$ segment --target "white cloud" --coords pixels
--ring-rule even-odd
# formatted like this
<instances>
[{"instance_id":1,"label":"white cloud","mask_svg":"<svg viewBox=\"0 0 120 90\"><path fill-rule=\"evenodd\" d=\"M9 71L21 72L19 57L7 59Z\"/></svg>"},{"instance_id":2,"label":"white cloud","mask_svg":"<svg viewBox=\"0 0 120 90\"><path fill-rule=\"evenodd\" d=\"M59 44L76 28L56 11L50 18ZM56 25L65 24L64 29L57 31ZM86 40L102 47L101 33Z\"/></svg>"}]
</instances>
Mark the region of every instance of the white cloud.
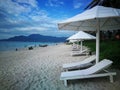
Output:
<instances>
[{"instance_id":1,"label":"white cloud","mask_svg":"<svg viewBox=\"0 0 120 90\"><path fill-rule=\"evenodd\" d=\"M0 31L4 33L11 33L18 34L23 33L21 34L28 33L40 33L46 31L46 33L53 35L54 30L58 29L57 28L57 27L56 23L59 22L59 21L55 19L48 16L48 12L44 10L41 10L38 5L37 0L0 0L0 14L2 14L4 19L0 19L4 21L2 22L0 22ZM49 6L53 6L57 7L63 5L64 3L59 0L49 0ZM49 30L52 33L48 33Z\"/></svg>"},{"instance_id":2,"label":"white cloud","mask_svg":"<svg viewBox=\"0 0 120 90\"><path fill-rule=\"evenodd\" d=\"M76 9L80 8L82 5L81 0L74 0L73 3L73 7Z\"/></svg>"},{"instance_id":3,"label":"white cloud","mask_svg":"<svg viewBox=\"0 0 120 90\"><path fill-rule=\"evenodd\" d=\"M78 3L74 5L74 7L75 9L80 8L82 4L80 3Z\"/></svg>"},{"instance_id":4,"label":"white cloud","mask_svg":"<svg viewBox=\"0 0 120 90\"><path fill-rule=\"evenodd\" d=\"M36 0L14 0L15 2L23 4L27 4L33 7L37 7L37 3L38 4Z\"/></svg>"},{"instance_id":5,"label":"white cloud","mask_svg":"<svg viewBox=\"0 0 120 90\"><path fill-rule=\"evenodd\" d=\"M40 11L36 12L32 12L34 13L27 16L32 19L34 21L46 21L46 18L48 21L49 17L48 18L47 13L43 11Z\"/></svg>"},{"instance_id":6,"label":"white cloud","mask_svg":"<svg viewBox=\"0 0 120 90\"><path fill-rule=\"evenodd\" d=\"M19 3L14 2L11 0L0 0L0 8L4 10L8 13L13 15L17 15L22 13L25 12L29 12L30 10L30 8L29 7L25 7L21 5L17 4Z\"/></svg>"},{"instance_id":7,"label":"white cloud","mask_svg":"<svg viewBox=\"0 0 120 90\"><path fill-rule=\"evenodd\" d=\"M47 1L46 6L57 7L58 7L64 4L65 3L59 0L48 0L48 3Z\"/></svg>"},{"instance_id":8,"label":"white cloud","mask_svg":"<svg viewBox=\"0 0 120 90\"><path fill-rule=\"evenodd\" d=\"M32 30L36 31L47 30L49 29L45 27L41 27L37 26L39 27L35 26L36 27L31 26L30 28L30 26L28 27L16 28L15 29L19 31L34 31Z\"/></svg>"},{"instance_id":9,"label":"white cloud","mask_svg":"<svg viewBox=\"0 0 120 90\"><path fill-rule=\"evenodd\" d=\"M9 25L9 26L8 25L8 24L4 24L7 25L9 28L11 25L11 27L16 28L16 27L21 28L23 27L24 28L27 26L31 26L35 27L36 25L36 27L41 26L43 27L44 25L44 28L37 28L41 30L48 29L49 26L49 29L51 25L52 26L51 28L55 27L55 25L53 24L55 24L53 19L49 17L48 16L46 11L42 10L41 11L37 5L37 1L35 0L13 0L15 1L9 0L0 0L0 9L3 9L4 11L4 13L2 13L3 14L6 13L10 15L8 17L4 17L6 18L6 22L10 24ZM28 4L28 6L24 6L23 4ZM3 25L2 23L1 25ZM1 14L1 11L0 12ZM32 31L32 28L31 29Z\"/></svg>"}]
</instances>

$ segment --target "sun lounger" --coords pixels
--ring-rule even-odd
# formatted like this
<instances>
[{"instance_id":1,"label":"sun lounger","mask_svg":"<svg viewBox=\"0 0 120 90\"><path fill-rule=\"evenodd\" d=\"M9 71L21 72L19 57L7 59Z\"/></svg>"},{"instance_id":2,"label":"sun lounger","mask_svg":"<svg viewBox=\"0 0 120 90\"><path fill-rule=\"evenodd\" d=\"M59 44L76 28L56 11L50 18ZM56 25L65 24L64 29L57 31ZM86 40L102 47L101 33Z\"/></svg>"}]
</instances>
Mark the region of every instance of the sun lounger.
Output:
<instances>
[{"instance_id":1,"label":"sun lounger","mask_svg":"<svg viewBox=\"0 0 120 90\"><path fill-rule=\"evenodd\" d=\"M92 66L94 64L90 62L94 62L96 58L96 57L97 56L93 55L80 62L71 63L65 64L63 64L63 69L65 70L76 69L80 69Z\"/></svg>"},{"instance_id":2,"label":"sun lounger","mask_svg":"<svg viewBox=\"0 0 120 90\"><path fill-rule=\"evenodd\" d=\"M80 51L80 48L73 48L72 51Z\"/></svg>"},{"instance_id":3,"label":"sun lounger","mask_svg":"<svg viewBox=\"0 0 120 90\"><path fill-rule=\"evenodd\" d=\"M109 67L113 62L109 60L105 59L103 60L89 68L81 70L72 71L64 72L61 73L60 80L64 80L64 85L67 86L67 80L81 79L90 78L100 77L109 76L110 78L110 82L113 82L113 75L116 75L116 72L108 72L107 70L103 70ZM100 73L100 71L106 71L104 73Z\"/></svg>"},{"instance_id":4,"label":"sun lounger","mask_svg":"<svg viewBox=\"0 0 120 90\"><path fill-rule=\"evenodd\" d=\"M80 47L76 45L75 44L72 48L72 51L80 51Z\"/></svg>"},{"instance_id":5,"label":"sun lounger","mask_svg":"<svg viewBox=\"0 0 120 90\"><path fill-rule=\"evenodd\" d=\"M84 55L82 54L88 55L89 54L88 51L89 53L88 49L85 49L81 51L73 51L71 55L73 56Z\"/></svg>"}]
</instances>

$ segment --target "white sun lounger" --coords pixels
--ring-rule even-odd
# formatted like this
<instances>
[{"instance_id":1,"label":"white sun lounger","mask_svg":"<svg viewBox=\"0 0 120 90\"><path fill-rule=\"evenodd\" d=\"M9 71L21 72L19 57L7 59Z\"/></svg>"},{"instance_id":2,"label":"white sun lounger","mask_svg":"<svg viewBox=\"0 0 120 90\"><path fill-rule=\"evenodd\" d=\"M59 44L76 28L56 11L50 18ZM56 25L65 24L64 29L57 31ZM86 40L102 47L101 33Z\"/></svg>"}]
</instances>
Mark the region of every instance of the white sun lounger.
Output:
<instances>
[{"instance_id":1,"label":"white sun lounger","mask_svg":"<svg viewBox=\"0 0 120 90\"><path fill-rule=\"evenodd\" d=\"M80 48L73 48L72 51L80 51Z\"/></svg>"},{"instance_id":2,"label":"white sun lounger","mask_svg":"<svg viewBox=\"0 0 120 90\"><path fill-rule=\"evenodd\" d=\"M72 47L72 51L80 51L80 47L74 46Z\"/></svg>"},{"instance_id":3,"label":"white sun lounger","mask_svg":"<svg viewBox=\"0 0 120 90\"><path fill-rule=\"evenodd\" d=\"M67 80L81 79L90 78L100 77L109 76L110 78L110 82L113 82L113 75L116 75L116 72L108 72L107 70L103 70L110 66L113 62L109 60L105 59L103 60L89 68L81 70L72 71L64 72L61 73L60 80L64 80L64 85L67 86ZM102 70L106 72L104 73L97 73L101 71L102 71Z\"/></svg>"},{"instance_id":4,"label":"white sun lounger","mask_svg":"<svg viewBox=\"0 0 120 90\"><path fill-rule=\"evenodd\" d=\"M95 61L96 57L96 55L93 55L80 62L71 63L65 64L63 64L63 69L67 71L67 70L72 69L79 69L88 67L93 65L93 63L90 63L94 61Z\"/></svg>"},{"instance_id":5,"label":"white sun lounger","mask_svg":"<svg viewBox=\"0 0 120 90\"><path fill-rule=\"evenodd\" d=\"M83 54L88 55L88 49L85 49L81 51L72 51L71 55L74 56L82 55Z\"/></svg>"}]
</instances>

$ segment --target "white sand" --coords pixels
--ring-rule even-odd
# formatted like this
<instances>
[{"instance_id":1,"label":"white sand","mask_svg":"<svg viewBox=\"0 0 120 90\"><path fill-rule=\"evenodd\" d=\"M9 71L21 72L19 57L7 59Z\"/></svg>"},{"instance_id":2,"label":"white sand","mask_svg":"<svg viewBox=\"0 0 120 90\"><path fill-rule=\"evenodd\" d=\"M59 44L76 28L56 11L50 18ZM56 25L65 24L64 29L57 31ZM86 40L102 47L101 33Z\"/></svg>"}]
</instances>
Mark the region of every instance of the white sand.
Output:
<instances>
[{"instance_id":1,"label":"white sand","mask_svg":"<svg viewBox=\"0 0 120 90\"><path fill-rule=\"evenodd\" d=\"M33 50L24 50L16 51L0 52L0 90L120 90L120 71L118 70L113 70L117 72L117 76L115 76L115 80L114 83L110 83L108 77L99 78L91 79L76 80L68 81L68 87L65 87L63 81L60 80L60 74L63 70L62 68L62 64L72 62L76 62L88 57L89 56L81 56L73 57L70 55L71 47L70 45L66 45L60 44L61 45L50 46L46 47L36 48Z\"/></svg>"}]
</instances>

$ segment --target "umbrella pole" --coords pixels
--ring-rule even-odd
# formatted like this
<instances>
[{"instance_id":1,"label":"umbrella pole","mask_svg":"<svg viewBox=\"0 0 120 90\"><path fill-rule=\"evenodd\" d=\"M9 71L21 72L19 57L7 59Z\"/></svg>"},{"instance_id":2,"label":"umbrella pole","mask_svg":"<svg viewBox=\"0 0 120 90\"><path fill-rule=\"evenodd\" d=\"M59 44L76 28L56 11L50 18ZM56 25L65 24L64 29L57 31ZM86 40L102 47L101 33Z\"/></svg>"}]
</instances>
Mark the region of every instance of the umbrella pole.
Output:
<instances>
[{"instance_id":1,"label":"umbrella pole","mask_svg":"<svg viewBox=\"0 0 120 90\"><path fill-rule=\"evenodd\" d=\"M99 61L99 53L100 49L99 51L100 46L99 48L100 40L100 29L99 24L100 24L98 19L97 27L98 25L96 32L96 63L100 62Z\"/></svg>"},{"instance_id":2,"label":"umbrella pole","mask_svg":"<svg viewBox=\"0 0 120 90\"><path fill-rule=\"evenodd\" d=\"M82 51L82 39L81 41L81 53Z\"/></svg>"},{"instance_id":3,"label":"umbrella pole","mask_svg":"<svg viewBox=\"0 0 120 90\"><path fill-rule=\"evenodd\" d=\"M79 49L79 40L77 40L77 49Z\"/></svg>"},{"instance_id":4,"label":"umbrella pole","mask_svg":"<svg viewBox=\"0 0 120 90\"><path fill-rule=\"evenodd\" d=\"M74 49L75 45L74 41L73 44L72 48Z\"/></svg>"}]
</instances>

